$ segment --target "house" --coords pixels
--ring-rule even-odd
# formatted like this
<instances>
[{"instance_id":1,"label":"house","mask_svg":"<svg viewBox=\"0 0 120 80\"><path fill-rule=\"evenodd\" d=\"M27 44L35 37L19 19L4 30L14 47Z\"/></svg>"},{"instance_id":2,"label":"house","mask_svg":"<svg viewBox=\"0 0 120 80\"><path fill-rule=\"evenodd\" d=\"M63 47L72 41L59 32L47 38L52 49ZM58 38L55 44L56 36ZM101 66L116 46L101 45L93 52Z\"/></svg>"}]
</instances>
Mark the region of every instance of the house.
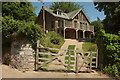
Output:
<instances>
[{"instance_id":1,"label":"house","mask_svg":"<svg viewBox=\"0 0 120 80\"><path fill-rule=\"evenodd\" d=\"M66 39L68 38L73 39L89 38L93 38L94 32L94 26L91 26L90 23L89 19L87 17L82 9L83 8L78 9L68 13L64 13L64 12L58 9L57 10L53 10L46 8L45 9L44 3L42 7L42 8L37 18L36 23L43 26L44 32L49 31L47 32L51 31L55 31L55 32L60 34L61 35Z\"/></svg>"}]
</instances>

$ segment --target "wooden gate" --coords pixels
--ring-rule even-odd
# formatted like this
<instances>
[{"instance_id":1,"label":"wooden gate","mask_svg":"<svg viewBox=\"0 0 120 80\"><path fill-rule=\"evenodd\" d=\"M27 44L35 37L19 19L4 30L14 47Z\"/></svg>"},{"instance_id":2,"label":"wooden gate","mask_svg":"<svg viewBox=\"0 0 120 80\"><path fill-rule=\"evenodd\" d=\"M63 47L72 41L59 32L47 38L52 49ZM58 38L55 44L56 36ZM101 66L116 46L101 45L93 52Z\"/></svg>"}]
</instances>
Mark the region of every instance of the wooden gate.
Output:
<instances>
[{"instance_id":1,"label":"wooden gate","mask_svg":"<svg viewBox=\"0 0 120 80\"><path fill-rule=\"evenodd\" d=\"M97 68L97 65L98 65L98 52L85 52L85 51L82 51L81 53L76 53L76 70L75 71L76 73L79 73L81 71L91 72L93 68ZM81 69L84 68L84 69ZM86 69L86 70L85 70Z\"/></svg>"},{"instance_id":2,"label":"wooden gate","mask_svg":"<svg viewBox=\"0 0 120 80\"><path fill-rule=\"evenodd\" d=\"M39 41L37 41L37 47L36 54L36 58L35 62L36 60L36 64L35 66L36 70L41 69L45 69L45 70L49 67L46 65L50 65L53 61L57 60L59 63L58 65L58 63L54 63L54 65L58 66L62 65L65 69L65 71L73 71L77 73L79 73L81 71L86 71L86 70L90 72L91 72L93 67L96 68L97 68L98 57L98 53L96 52L86 52L84 51L80 52L76 52L76 50L71 50L65 49L65 50L53 48L50 48L40 47ZM67 56L67 60L64 59L66 58L62 59L60 58L61 56L65 57L66 56ZM60 52L58 51L62 50L61 53L57 54L58 53L54 53L54 51ZM75 59L75 61L72 61L71 58L74 57ZM74 51L75 56L70 54L73 53ZM67 61L67 65L65 62ZM68 55L65 54L68 53ZM72 69L70 68L73 67ZM74 64L71 64L72 63ZM82 69L83 68L85 69Z\"/></svg>"},{"instance_id":3,"label":"wooden gate","mask_svg":"<svg viewBox=\"0 0 120 80\"><path fill-rule=\"evenodd\" d=\"M71 57L70 53L73 52L74 52L74 50L70 50L66 49L65 50L53 48L40 47L39 41L37 41L37 45L36 56L36 61L35 59L36 63L36 67L35 65L37 71L39 69L43 69L47 70L48 66L46 66L52 64L52 62L56 60L60 63L58 64L59 63L54 63L54 65L58 66L62 65L63 67L64 65L65 71L72 71L74 70L69 67L74 66L75 68L75 65L71 65L70 63L71 61L70 57L71 59ZM66 51L67 52L70 54L68 56L67 54L68 58L68 64L65 64L65 61L64 61L58 57L65 56L66 56ZM64 51L58 54L53 52L48 52L51 51L55 51L59 52L60 50ZM74 57L76 56L71 56L73 57Z\"/></svg>"}]
</instances>

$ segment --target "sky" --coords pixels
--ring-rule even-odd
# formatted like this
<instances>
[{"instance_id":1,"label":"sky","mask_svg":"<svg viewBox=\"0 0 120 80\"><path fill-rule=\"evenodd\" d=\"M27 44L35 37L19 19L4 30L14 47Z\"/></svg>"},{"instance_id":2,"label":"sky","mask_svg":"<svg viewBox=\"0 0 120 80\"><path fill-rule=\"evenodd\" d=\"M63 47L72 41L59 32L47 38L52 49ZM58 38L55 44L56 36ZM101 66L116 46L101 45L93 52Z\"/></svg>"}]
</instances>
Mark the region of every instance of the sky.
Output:
<instances>
[{"instance_id":1,"label":"sky","mask_svg":"<svg viewBox=\"0 0 120 80\"><path fill-rule=\"evenodd\" d=\"M83 6L84 10L90 21L91 22L97 20L97 17L99 17L101 21L102 20L106 17L105 16L103 11L101 12L100 12L96 9L95 8L94 3L92 2L78 2L74 4L78 4L82 6ZM41 2L32 2L32 5L37 7L35 11L36 15L38 15L42 7L43 3ZM48 7L53 3L51 2L44 2L46 8L50 8Z\"/></svg>"}]
</instances>

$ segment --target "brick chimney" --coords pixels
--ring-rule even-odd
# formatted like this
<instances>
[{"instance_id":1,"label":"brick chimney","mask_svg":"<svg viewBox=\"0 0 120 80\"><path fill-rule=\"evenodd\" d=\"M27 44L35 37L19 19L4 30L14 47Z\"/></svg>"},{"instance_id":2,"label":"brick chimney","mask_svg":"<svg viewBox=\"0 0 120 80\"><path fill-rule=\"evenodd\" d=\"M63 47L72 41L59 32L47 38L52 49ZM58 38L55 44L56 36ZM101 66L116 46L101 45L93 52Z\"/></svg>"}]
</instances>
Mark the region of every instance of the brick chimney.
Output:
<instances>
[{"instance_id":1,"label":"brick chimney","mask_svg":"<svg viewBox=\"0 0 120 80\"><path fill-rule=\"evenodd\" d=\"M44 2L42 8L45 8Z\"/></svg>"}]
</instances>

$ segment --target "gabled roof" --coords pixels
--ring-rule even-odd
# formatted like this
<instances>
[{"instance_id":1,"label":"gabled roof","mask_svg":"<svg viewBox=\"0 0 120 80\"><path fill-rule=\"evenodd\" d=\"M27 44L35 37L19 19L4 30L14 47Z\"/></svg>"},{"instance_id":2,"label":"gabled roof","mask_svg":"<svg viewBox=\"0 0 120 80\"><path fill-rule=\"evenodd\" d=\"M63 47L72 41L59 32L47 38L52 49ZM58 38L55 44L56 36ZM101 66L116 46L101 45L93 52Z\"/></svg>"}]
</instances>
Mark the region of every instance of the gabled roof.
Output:
<instances>
[{"instance_id":1,"label":"gabled roof","mask_svg":"<svg viewBox=\"0 0 120 80\"><path fill-rule=\"evenodd\" d=\"M83 11L82 8L78 9L68 13L63 13L63 15L58 15L53 12L55 11L47 8L44 8L44 10L56 17L58 17L66 19L73 19L81 10L89 22L91 22L89 20Z\"/></svg>"},{"instance_id":2,"label":"gabled roof","mask_svg":"<svg viewBox=\"0 0 120 80\"><path fill-rule=\"evenodd\" d=\"M67 14L70 19L72 19L83 9L81 8L79 9L78 9L68 13Z\"/></svg>"}]
</instances>

